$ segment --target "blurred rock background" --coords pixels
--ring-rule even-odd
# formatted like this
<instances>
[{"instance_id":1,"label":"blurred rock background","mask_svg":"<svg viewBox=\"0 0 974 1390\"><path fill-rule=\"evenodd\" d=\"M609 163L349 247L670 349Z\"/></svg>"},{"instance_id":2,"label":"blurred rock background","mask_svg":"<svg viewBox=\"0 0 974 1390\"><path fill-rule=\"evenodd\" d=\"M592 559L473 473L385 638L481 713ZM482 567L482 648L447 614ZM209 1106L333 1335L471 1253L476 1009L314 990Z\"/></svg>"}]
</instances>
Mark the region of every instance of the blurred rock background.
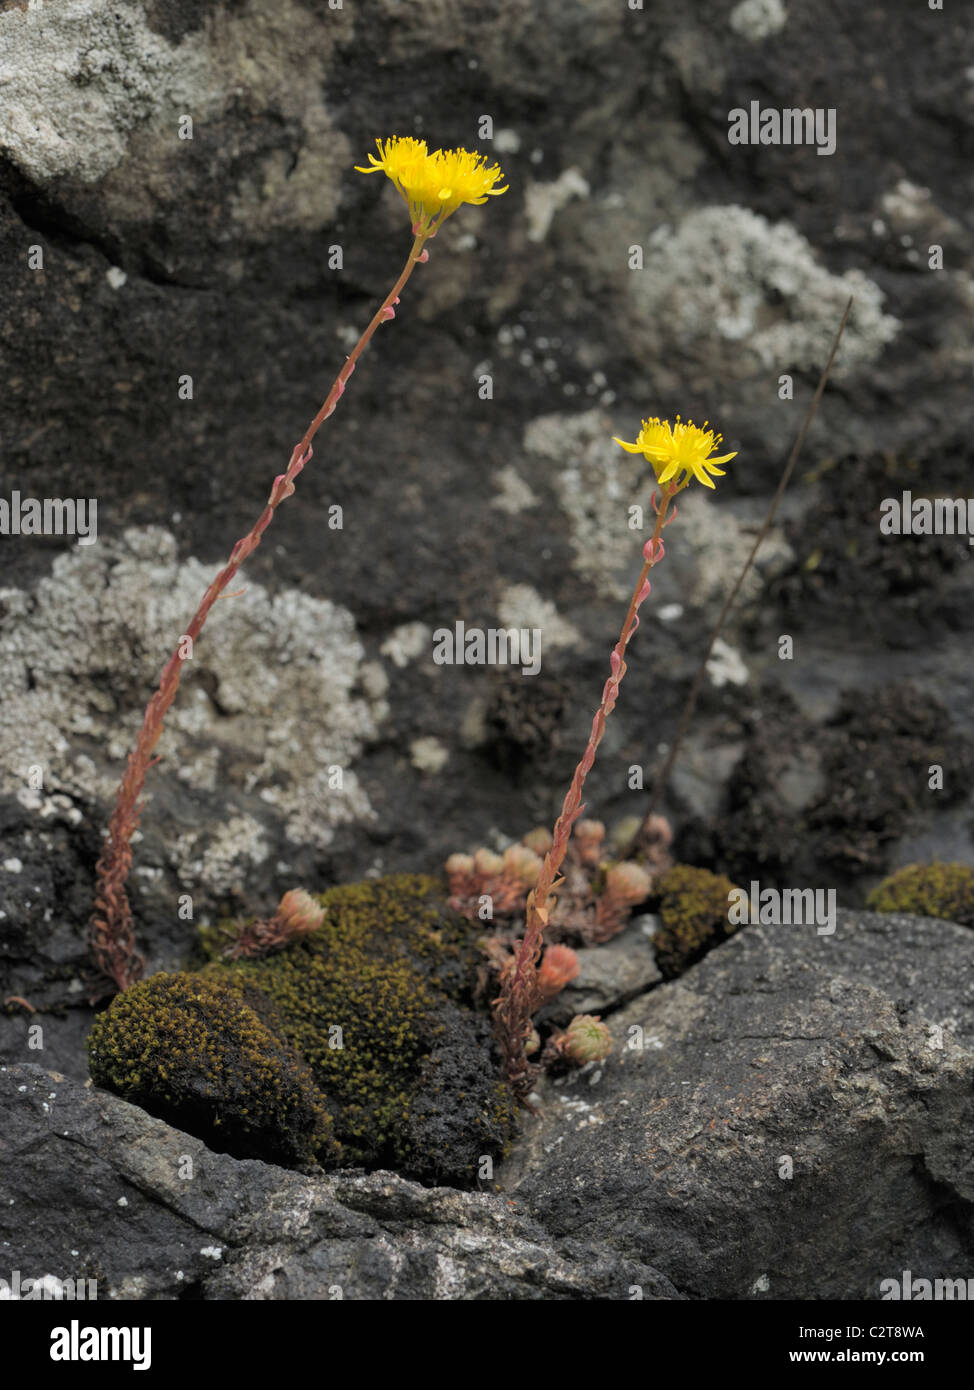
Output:
<instances>
[{"instance_id":1,"label":"blurred rock background","mask_svg":"<svg viewBox=\"0 0 974 1390\"><path fill-rule=\"evenodd\" d=\"M77 1001L95 860L116 784L156 677L210 577L258 514L271 484L409 250L405 209L387 180L356 175L375 137L398 133L480 150L502 163L511 192L451 219L407 288L397 320L377 335L297 488L246 571L246 595L220 604L205 630L164 738L136 850L132 897L151 969L177 965L192 938L178 896L192 894L195 918L267 910L283 892L401 868L437 870L446 855L550 823L586 737L645 536L628 528L629 506L649 502L645 473L613 443L651 414L710 419L738 455L714 496L696 488L681 505L587 797L589 813L609 821L644 810L649 792L629 789L634 764L651 785L718 609L765 511L850 293L856 301L841 355L784 509L733 618L665 802L681 856L746 881L835 888L856 904L884 869L931 856L971 862L972 567L967 537L881 537L879 503L902 494L965 497L971 489L973 40L959 7L713 0L629 9L623 0L469 0L202 3L0 2L0 366L3 384L0 496L98 498L98 544L82 549L66 538L0 538L0 888L2 988L42 1006ZM434 665L433 630L465 624L542 628L542 672ZM728 144L728 111L754 100L767 107L836 108L837 150ZM928 789L930 765L943 766L943 790Z\"/></svg>"}]
</instances>

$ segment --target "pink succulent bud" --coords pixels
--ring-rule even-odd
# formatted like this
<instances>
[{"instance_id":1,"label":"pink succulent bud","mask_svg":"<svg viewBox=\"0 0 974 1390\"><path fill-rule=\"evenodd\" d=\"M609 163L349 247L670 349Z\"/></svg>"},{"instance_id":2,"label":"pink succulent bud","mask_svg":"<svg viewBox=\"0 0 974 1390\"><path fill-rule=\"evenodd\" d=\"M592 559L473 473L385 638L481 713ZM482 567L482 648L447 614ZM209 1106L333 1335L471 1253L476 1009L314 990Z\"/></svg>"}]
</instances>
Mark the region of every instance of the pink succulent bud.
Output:
<instances>
[{"instance_id":1,"label":"pink succulent bud","mask_svg":"<svg viewBox=\"0 0 974 1390\"><path fill-rule=\"evenodd\" d=\"M445 871L450 878L471 876L474 872L474 859L472 855L461 853L453 853L447 860L445 864Z\"/></svg>"},{"instance_id":2,"label":"pink succulent bud","mask_svg":"<svg viewBox=\"0 0 974 1390\"><path fill-rule=\"evenodd\" d=\"M581 968L577 953L568 946L558 944L547 947L537 975L537 984L545 1002L562 991L568 983L577 978Z\"/></svg>"},{"instance_id":3,"label":"pink succulent bud","mask_svg":"<svg viewBox=\"0 0 974 1390\"><path fill-rule=\"evenodd\" d=\"M512 845L503 853L502 860L505 870L528 888L533 888L537 883L542 867L542 860L533 850L523 845Z\"/></svg>"},{"instance_id":4,"label":"pink succulent bud","mask_svg":"<svg viewBox=\"0 0 974 1390\"><path fill-rule=\"evenodd\" d=\"M484 878L490 878L499 874L503 868L503 861L499 855L487 849L482 848L477 850L474 856L474 864L475 872Z\"/></svg>"},{"instance_id":5,"label":"pink succulent bud","mask_svg":"<svg viewBox=\"0 0 974 1390\"><path fill-rule=\"evenodd\" d=\"M325 909L317 904L313 896L303 889L291 889L283 896L275 914L275 919L288 937L304 935L314 931L320 927L325 918Z\"/></svg>"},{"instance_id":6,"label":"pink succulent bud","mask_svg":"<svg viewBox=\"0 0 974 1390\"><path fill-rule=\"evenodd\" d=\"M585 1015L577 1015L571 1022L566 1031L559 1040L559 1051L569 1060L580 1066L592 1061L602 1060L610 1054L612 1046L611 1036L607 1026L601 1022L599 1016Z\"/></svg>"},{"instance_id":7,"label":"pink succulent bud","mask_svg":"<svg viewBox=\"0 0 974 1390\"><path fill-rule=\"evenodd\" d=\"M638 864L630 862L621 862L614 865L607 871L604 894L616 902L631 905L644 901L649 895L652 883L651 875Z\"/></svg>"},{"instance_id":8,"label":"pink succulent bud","mask_svg":"<svg viewBox=\"0 0 974 1390\"><path fill-rule=\"evenodd\" d=\"M578 821L575 831L576 837L587 844L599 844L605 839L606 829L603 822L593 819L586 818Z\"/></svg>"},{"instance_id":9,"label":"pink succulent bud","mask_svg":"<svg viewBox=\"0 0 974 1390\"><path fill-rule=\"evenodd\" d=\"M578 820L575 830L576 853L584 865L593 868L599 864L606 832L604 823L596 820L586 818ZM591 753L594 761L594 749L590 743L587 753ZM613 701L606 706L611 708Z\"/></svg>"},{"instance_id":10,"label":"pink succulent bud","mask_svg":"<svg viewBox=\"0 0 974 1390\"><path fill-rule=\"evenodd\" d=\"M522 843L539 855L544 855L551 848L553 841L550 831L544 827L537 827L522 837Z\"/></svg>"}]
</instances>

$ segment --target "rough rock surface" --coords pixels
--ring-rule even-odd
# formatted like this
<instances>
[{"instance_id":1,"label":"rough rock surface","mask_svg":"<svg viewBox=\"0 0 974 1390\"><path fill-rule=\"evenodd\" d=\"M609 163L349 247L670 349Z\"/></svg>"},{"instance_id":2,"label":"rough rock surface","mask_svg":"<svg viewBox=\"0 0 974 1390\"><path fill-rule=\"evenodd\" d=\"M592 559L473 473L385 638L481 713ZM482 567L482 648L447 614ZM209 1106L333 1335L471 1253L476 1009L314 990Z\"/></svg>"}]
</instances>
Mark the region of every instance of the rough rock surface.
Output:
<instances>
[{"instance_id":1,"label":"rough rock surface","mask_svg":"<svg viewBox=\"0 0 974 1390\"><path fill-rule=\"evenodd\" d=\"M0 1242L6 1263L27 1278L97 1279L99 1298L368 1299L493 1299L628 1298L634 1285L648 1298L678 1297L671 1285L649 1267L571 1237L553 1244L517 1203L493 1194L422 1188L390 1173L307 1176L211 1152L194 1139L118 1099L32 1065L0 1067Z\"/></svg>"},{"instance_id":2,"label":"rough rock surface","mask_svg":"<svg viewBox=\"0 0 974 1390\"><path fill-rule=\"evenodd\" d=\"M970 1016L974 932L942 921L842 912L833 938L806 927L747 927L672 984L657 986L608 1016L618 1047L613 1058L542 1087L540 1118L528 1117L510 1158L478 1194L420 1187L388 1173L311 1175L223 1156L114 1097L22 1061L0 1067L0 1239L6 1258L27 1277L98 1277L103 1297L594 1298L877 1298L880 1280L902 1271L964 1269L974 1234L974 1181L969 1142L974 1106ZM626 1048L634 1028L642 1030L642 1050Z\"/></svg>"},{"instance_id":3,"label":"rough rock surface","mask_svg":"<svg viewBox=\"0 0 974 1390\"><path fill-rule=\"evenodd\" d=\"M637 999L608 1020L618 1049L613 1059L541 1087L541 1118L526 1121L524 1140L503 1171L502 1181L549 1231L605 1239L626 1259L648 1259L691 1298L876 1299L883 1279L904 1270L965 1268L974 1235L974 1175L969 1140L974 1117L974 1054L970 1046L974 935L967 928L932 920L842 912L834 938L806 926L747 926L679 979Z\"/></svg>"},{"instance_id":4,"label":"rough rock surface","mask_svg":"<svg viewBox=\"0 0 974 1390\"><path fill-rule=\"evenodd\" d=\"M715 496L686 499L629 656L627 681L586 789L589 813L609 822L637 812L670 740L720 601L766 509L847 293L857 296L845 346L786 503L727 628L666 801L680 859L771 886L838 886L853 905L892 867L934 857L972 863L973 570L967 536L881 536L879 505L906 490L962 498L970 489L970 313L974 298L969 153L974 122L974 43L960 6L721 0L631 10L617 0L449 0L326 7L318 0L21 0L0 4L0 376L0 496L98 500L98 543L84 551L64 535L0 537L0 1000L20 995L42 1013L0 1002L0 1057L22 1062L31 1020L44 1026L44 1062L83 1080L85 926L109 800L142 708L207 579L242 535L409 248L402 203L384 180L353 173L376 136L396 132L482 149L503 164L511 192L450 220L367 355L287 505L247 567L245 595L219 605L201 639L150 780L131 884L139 941L153 968L179 969L198 924L225 912L264 913L297 882L314 889L393 871L436 871L450 851L503 843L553 816L583 745L643 540L629 509L648 505L646 479L609 437L631 438L646 414L710 418L738 454ZM542 672L435 665L433 632L456 623L541 627ZM759 96L763 106L836 108L837 150L728 144L727 112ZM862 980L886 999L889 946L876 948ZM350 790L339 804L321 777L338 762ZM855 1004L882 1031L886 1007L870 994Z\"/></svg>"}]
</instances>

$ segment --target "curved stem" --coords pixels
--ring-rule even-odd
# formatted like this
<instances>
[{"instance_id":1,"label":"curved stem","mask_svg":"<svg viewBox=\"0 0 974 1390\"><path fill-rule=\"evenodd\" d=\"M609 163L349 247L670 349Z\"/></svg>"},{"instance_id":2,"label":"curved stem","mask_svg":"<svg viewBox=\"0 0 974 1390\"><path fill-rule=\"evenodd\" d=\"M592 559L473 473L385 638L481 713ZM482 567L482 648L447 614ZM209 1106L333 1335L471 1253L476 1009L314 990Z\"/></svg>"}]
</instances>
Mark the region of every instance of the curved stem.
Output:
<instances>
[{"instance_id":1,"label":"curved stem","mask_svg":"<svg viewBox=\"0 0 974 1390\"><path fill-rule=\"evenodd\" d=\"M322 405L291 456L287 469L275 479L266 505L250 532L236 542L227 562L208 587L180 642L161 672L159 684L148 705L138 738L118 790L107 837L96 867L95 910L90 923L90 944L97 968L123 991L140 977L145 962L135 949L134 925L125 887L132 858L131 840L141 812L140 797L166 715L177 693L184 658L190 654L211 610L241 566L258 546L280 503L295 492L294 482L312 455L311 443L322 423L333 413L357 362L380 324L394 317L398 297L417 264L425 259L424 243L430 234L418 233L402 271L345 362Z\"/></svg>"},{"instance_id":2,"label":"curved stem","mask_svg":"<svg viewBox=\"0 0 974 1390\"><path fill-rule=\"evenodd\" d=\"M572 828L584 809L581 793L605 730L606 721L616 703L619 687L626 670L624 653L638 625L638 608L649 593L648 573L663 555L660 538L669 504L680 487L672 485L663 489L652 537L643 551L648 554L640 571L618 639L610 657L611 673L605 684L600 705L594 717L586 749L577 766L554 827L552 844L545 856L536 886L528 898L525 932L517 947L514 961L502 980L501 994L494 1002L497 1030L509 1082L522 1100L530 1085L532 1070L524 1050L531 1028L531 1017L541 1002L537 996L536 975L543 942L543 934L552 906L549 900L568 849Z\"/></svg>"}]
</instances>

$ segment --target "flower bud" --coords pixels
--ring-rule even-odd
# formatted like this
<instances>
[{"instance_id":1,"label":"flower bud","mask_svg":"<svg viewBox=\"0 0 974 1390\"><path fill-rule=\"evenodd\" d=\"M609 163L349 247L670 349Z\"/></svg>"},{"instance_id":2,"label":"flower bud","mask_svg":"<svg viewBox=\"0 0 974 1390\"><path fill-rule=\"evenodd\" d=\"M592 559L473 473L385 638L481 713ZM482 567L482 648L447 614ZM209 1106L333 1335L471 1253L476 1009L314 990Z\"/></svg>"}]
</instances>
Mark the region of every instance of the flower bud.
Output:
<instances>
[{"instance_id":1,"label":"flower bud","mask_svg":"<svg viewBox=\"0 0 974 1390\"><path fill-rule=\"evenodd\" d=\"M606 874L605 894L615 902L634 905L643 901L649 896L652 880L648 872L638 864L631 862L620 862L611 866Z\"/></svg>"},{"instance_id":2,"label":"flower bud","mask_svg":"<svg viewBox=\"0 0 974 1390\"><path fill-rule=\"evenodd\" d=\"M291 889L283 896L274 916L276 921L288 938L307 934L314 931L321 926L325 916L325 909L317 904L311 894L302 889Z\"/></svg>"},{"instance_id":3,"label":"flower bud","mask_svg":"<svg viewBox=\"0 0 974 1390\"><path fill-rule=\"evenodd\" d=\"M590 819L581 819L575 827L576 851L583 864L591 868L598 866L602 856L602 849L606 831L603 822ZM607 715L614 705L619 690L617 686L612 688L611 699L606 700L604 691L604 710ZM587 752L591 752L594 762L594 744L590 742ZM593 739L598 732L593 724ZM611 679L606 689L612 684Z\"/></svg>"},{"instance_id":4,"label":"flower bud","mask_svg":"<svg viewBox=\"0 0 974 1390\"><path fill-rule=\"evenodd\" d=\"M484 878L494 877L502 871L503 863L501 856L487 849L482 848L477 850L474 856L474 867L477 874Z\"/></svg>"},{"instance_id":5,"label":"flower bud","mask_svg":"<svg viewBox=\"0 0 974 1390\"><path fill-rule=\"evenodd\" d=\"M531 1032L525 1045L525 1055L530 1056L537 1052L540 1047L540 1036L537 1030L532 1028Z\"/></svg>"},{"instance_id":6,"label":"flower bud","mask_svg":"<svg viewBox=\"0 0 974 1390\"><path fill-rule=\"evenodd\" d=\"M605 825L600 821L586 818L578 821L575 830L576 838L584 843L593 845L601 843L605 837Z\"/></svg>"},{"instance_id":7,"label":"flower bud","mask_svg":"<svg viewBox=\"0 0 974 1390\"><path fill-rule=\"evenodd\" d=\"M578 1015L570 1023L565 1033L559 1040L559 1049L562 1054L577 1065L581 1066L588 1062L601 1060L608 1056L612 1047L611 1037L608 1027L600 1021L600 1016Z\"/></svg>"},{"instance_id":8,"label":"flower bud","mask_svg":"<svg viewBox=\"0 0 974 1390\"><path fill-rule=\"evenodd\" d=\"M537 974L537 984L545 1001L554 997L569 983L578 977L581 968L577 953L572 949L564 945L556 944L547 948Z\"/></svg>"},{"instance_id":9,"label":"flower bud","mask_svg":"<svg viewBox=\"0 0 974 1390\"><path fill-rule=\"evenodd\" d=\"M474 872L474 857L468 854L456 853L450 855L445 864L445 870L449 878L471 876Z\"/></svg>"},{"instance_id":10,"label":"flower bud","mask_svg":"<svg viewBox=\"0 0 974 1390\"><path fill-rule=\"evenodd\" d=\"M533 888L537 883L542 867L542 861L533 850L523 845L512 845L502 855L504 869L526 887Z\"/></svg>"},{"instance_id":11,"label":"flower bud","mask_svg":"<svg viewBox=\"0 0 974 1390\"><path fill-rule=\"evenodd\" d=\"M551 833L544 827L538 827L525 834L522 838L522 844L542 856L551 848L553 842Z\"/></svg>"}]
</instances>

